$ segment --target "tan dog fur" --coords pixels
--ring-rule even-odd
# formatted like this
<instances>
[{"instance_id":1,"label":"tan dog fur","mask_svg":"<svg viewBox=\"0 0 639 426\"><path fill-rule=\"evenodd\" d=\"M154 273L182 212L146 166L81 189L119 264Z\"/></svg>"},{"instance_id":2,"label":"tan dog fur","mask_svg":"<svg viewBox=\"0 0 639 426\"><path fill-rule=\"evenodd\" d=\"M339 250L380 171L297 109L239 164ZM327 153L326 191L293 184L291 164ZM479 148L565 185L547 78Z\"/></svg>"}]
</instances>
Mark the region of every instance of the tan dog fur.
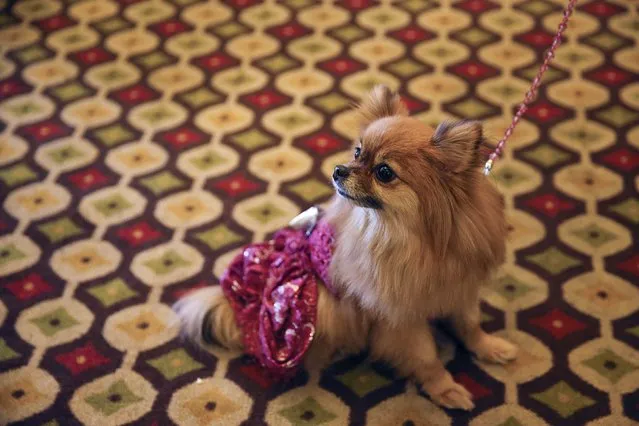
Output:
<instances>
[{"instance_id":1,"label":"tan dog fur","mask_svg":"<svg viewBox=\"0 0 639 426\"><path fill-rule=\"evenodd\" d=\"M474 122L443 123L434 130L408 115L398 96L379 85L358 108L362 119L361 136L355 143L362 153L347 165L349 176L335 186L344 196L336 196L325 212L336 233L335 246L331 267L332 282L343 296L338 301L320 286L316 337L306 359L307 368L321 368L335 350L358 352L368 347L372 356L390 363L404 376L414 376L435 402L449 408L473 409L471 394L454 380L438 358L429 319L448 318L460 340L482 360L504 363L516 358L517 348L505 340L487 334L480 329L479 290L503 261L506 231L501 197L481 173L478 148L482 140L481 124ZM200 343L205 323L217 341L227 347L241 346L241 334L236 325L233 312L218 287L210 287L188 296L175 305L186 333ZM388 164L398 177L386 184L376 179L374 169L381 163ZM372 199L382 208L368 208Z\"/></svg>"}]
</instances>

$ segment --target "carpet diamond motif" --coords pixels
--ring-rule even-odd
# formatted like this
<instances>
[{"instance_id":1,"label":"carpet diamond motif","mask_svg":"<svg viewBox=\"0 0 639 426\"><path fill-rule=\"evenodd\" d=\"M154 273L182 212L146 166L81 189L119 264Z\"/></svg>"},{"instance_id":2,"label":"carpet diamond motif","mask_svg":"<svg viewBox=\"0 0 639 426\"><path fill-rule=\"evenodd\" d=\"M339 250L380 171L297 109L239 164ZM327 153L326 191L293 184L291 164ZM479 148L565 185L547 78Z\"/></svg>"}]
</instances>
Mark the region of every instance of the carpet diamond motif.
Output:
<instances>
[{"instance_id":1,"label":"carpet diamond motif","mask_svg":"<svg viewBox=\"0 0 639 426\"><path fill-rule=\"evenodd\" d=\"M215 284L227 264L246 242L263 240L298 212L331 199L331 170L350 157L358 128L350 107L379 81L398 91L412 115L433 126L445 119L481 119L487 145L495 146L542 62L565 2L545 0L517 1L350 0L320 3L310 0L50 0L0 1L0 390L0 424L67 425L85 423L158 425L263 424L269 419L298 425L360 425L385 416L403 422L483 426L623 424L639 423L639 391L631 386L639 366L631 351L639 349L637 284L639 278L637 173L639 169L638 22L636 6L620 0L581 0L536 99L515 131L491 178L503 196L510 229L504 268L486 289L481 309L482 327L517 341L521 348L519 361L506 367L491 366L476 360L442 332L442 354L455 378L475 394L477 408L468 414L436 407L409 382L358 355L338 359L320 374L301 373L281 389L258 366L235 352L194 350L180 338L169 304L193 289Z\"/></svg>"}]
</instances>

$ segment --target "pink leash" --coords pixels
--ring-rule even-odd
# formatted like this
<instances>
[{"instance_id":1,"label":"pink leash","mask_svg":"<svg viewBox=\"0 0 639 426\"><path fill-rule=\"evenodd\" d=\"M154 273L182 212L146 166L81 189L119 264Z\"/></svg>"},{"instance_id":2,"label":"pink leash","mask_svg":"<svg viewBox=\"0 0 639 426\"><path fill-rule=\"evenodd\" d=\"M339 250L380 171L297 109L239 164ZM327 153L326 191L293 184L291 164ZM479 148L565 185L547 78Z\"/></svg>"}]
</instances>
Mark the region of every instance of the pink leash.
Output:
<instances>
[{"instance_id":1,"label":"pink leash","mask_svg":"<svg viewBox=\"0 0 639 426\"><path fill-rule=\"evenodd\" d=\"M494 163L498 157L500 157L507 141L522 117L528 109L529 105L535 98L543 76L555 55L555 52L562 42L562 35L566 28L570 17L576 4L577 0L569 0L567 5L563 13L563 17L558 27L557 33L554 37L552 44L547 52L544 60L525 97L507 130L502 138L497 145L494 151L490 154L489 158L484 167L484 175L488 175L491 171Z\"/></svg>"}]
</instances>

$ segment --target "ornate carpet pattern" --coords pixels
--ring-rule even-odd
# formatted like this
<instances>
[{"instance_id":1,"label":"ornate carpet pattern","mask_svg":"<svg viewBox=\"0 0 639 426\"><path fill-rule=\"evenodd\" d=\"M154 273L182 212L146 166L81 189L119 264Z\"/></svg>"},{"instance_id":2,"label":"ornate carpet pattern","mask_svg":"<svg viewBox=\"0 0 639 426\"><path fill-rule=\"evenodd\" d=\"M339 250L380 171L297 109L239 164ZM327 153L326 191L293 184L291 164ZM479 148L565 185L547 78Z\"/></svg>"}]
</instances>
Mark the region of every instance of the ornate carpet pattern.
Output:
<instances>
[{"instance_id":1,"label":"ornate carpet pattern","mask_svg":"<svg viewBox=\"0 0 639 426\"><path fill-rule=\"evenodd\" d=\"M364 354L340 359L319 375L302 372L287 385L272 384L248 358L224 351L202 352L180 341L170 305L189 289L212 284L242 244L264 239L303 209L330 198L329 175L334 165L350 156L350 143L357 129L349 106L379 81L399 90L412 113L433 124L450 117L484 120L487 135L498 140L537 70L561 16L562 0L507 1L469 0L460 2L352 0L320 3L307 0L206 2L197 0L19 0L0 19L0 424L57 425L237 425L561 425L631 425L639 421L639 252L637 248L639 221L639 82L639 15L636 2L581 1L539 96L519 126L492 176L505 198L510 233L506 264L483 299L483 327L516 341L522 349L518 361L505 367L482 365L442 334L442 354L455 378L473 392L477 407L470 413L438 409L409 381L397 378L387 366L369 363Z\"/></svg>"}]
</instances>

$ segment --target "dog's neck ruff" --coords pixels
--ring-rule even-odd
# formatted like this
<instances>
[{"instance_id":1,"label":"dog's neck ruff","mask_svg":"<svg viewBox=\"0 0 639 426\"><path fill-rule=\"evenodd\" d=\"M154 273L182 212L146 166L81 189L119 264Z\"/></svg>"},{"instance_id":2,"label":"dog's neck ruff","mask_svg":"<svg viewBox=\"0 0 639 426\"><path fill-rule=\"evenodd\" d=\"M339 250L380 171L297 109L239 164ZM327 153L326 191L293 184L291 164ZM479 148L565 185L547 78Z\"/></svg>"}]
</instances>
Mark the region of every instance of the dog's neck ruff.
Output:
<instances>
[{"instance_id":1,"label":"dog's neck ruff","mask_svg":"<svg viewBox=\"0 0 639 426\"><path fill-rule=\"evenodd\" d=\"M325 220L319 219L307 233L304 229L285 228L276 233L273 239L267 242L248 245L233 261L222 277L221 286L234 311L236 320L242 331L245 351L256 358L275 378L286 378L294 374L302 361L314 337L317 311L319 279L332 294L336 295L331 283L328 271L334 247L333 229Z\"/></svg>"}]
</instances>

